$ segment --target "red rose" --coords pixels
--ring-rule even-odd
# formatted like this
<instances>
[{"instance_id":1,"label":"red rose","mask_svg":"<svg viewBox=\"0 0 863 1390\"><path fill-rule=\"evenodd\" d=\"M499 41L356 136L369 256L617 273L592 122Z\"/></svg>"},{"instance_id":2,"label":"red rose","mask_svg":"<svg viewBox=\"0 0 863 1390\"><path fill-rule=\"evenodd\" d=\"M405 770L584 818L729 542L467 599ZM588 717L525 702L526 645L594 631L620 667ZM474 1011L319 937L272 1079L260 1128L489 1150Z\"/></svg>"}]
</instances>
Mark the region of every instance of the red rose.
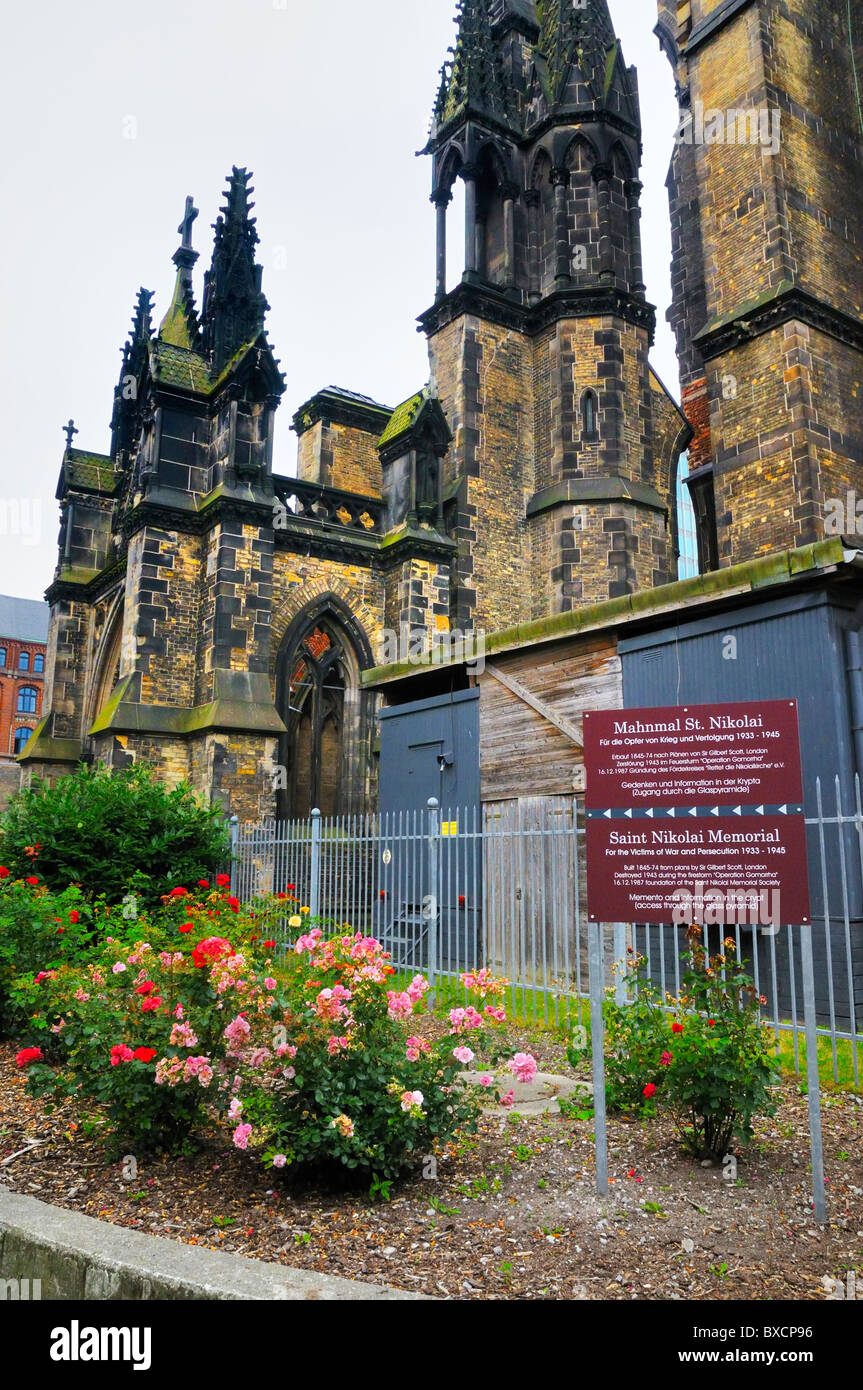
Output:
<instances>
[{"instance_id":1,"label":"red rose","mask_svg":"<svg viewBox=\"0 0 863 1390\"><path fill-rule=\"evenodd\" d=\"M464 908L466 901L465 895L458 895L458 905Z\"/></svg>"},{"instance_id":2,"label":"red rose","mask_svg":"<svg viewBox=\"0 0 863 1390\"><path fill-rule=\"evenodd\" d=\"M80 920L80 915L78 911L74 910L69 914L69 920L71 924L77 924Z\"/></svg>"},{"instance_id":3,"label":"red rose","mask_svg":"<svg viewBox=\"0 0 863 1390\"><path fill-rule=\"evenodd\" d=\"M240 906L239 900L234 897L228 897L227 902L230 908L235 912L239 912Z\"/></svg>"},{"instance_id":4,"label":"red rose","mask_svg":"<svg viewBox=\"0 0 863 1390\"><path fill-rule=\"evenodd\" d=\"M184 934L194 931L194 923L188 922L183 924L179 928L179 933Z\"/></svg>"},{"instance_id":5,"label":"red rose","mask_svg":"<svg viewBox=\"0 0 863 1390\"><path fill-rule=\"evenodd\" d=\"M188 890L184 887L177 887L173 888L168 896L171 897L179 897L188 896Z\"/></svg>"},{"instance_id":6,"label":"red rose","mask_svg":"<svg viewBox=\"0 0 863 1390\"><path fill-rule=\"evenodd\" d=\"M288 883L286 886L286 891L291 892L295 891L296 885L293 883Z\"/></svg>"},{"instance_id":7,"label":"red rose","mask_svg":"<svg viewBox=\"0 0 863 1390\"><path fill-rule=\"evenodd\" d=\"M273 949L277 946L275 940L269 940L263 942L264 949Z\"/></svg>"},{"instance_id":8,"label":"red rose","mask_svg":"<svg viewBox=\"0 0 863 1390\"><path fill-rule=\"evenodd\" d=\"M216 884L221 887L229 886L231 881L230 875L221 874L216 877Z\"/></svg>"},{"instance_id":9,"label":"red rose","mask_svg":"<svg viewBox=\"0 0 863 1390\"><path fill-rule=\"evenodd\" d=\"M10 876L10 871L4 866L0 866L0 880L4 879Z\"/></svg>"},{"instance_id":10,"label":"red rose","mask_svg":"<svg viewBox=\"0 0 863 1390\"><path fill-rule=\"evenodd\" d=\"M40 1048L35 1047L22 1050L16 1057L16 1064L20 1068L43 1060L43 1054Z\"/></svg>"},{"instance_id":11,"label":"red rose","mask_svg":"<svg viewBox=\"0 0 863 1390\"><path fill-rule=\"evenodd\" d=\"M227 956L233 956L235 952L229 941L223 938L212 937L199 942L193 950L193 960L196 968L205 968L209 962L213 962Z\"/></svg>"},{"instance_id":12,"label":"red rose","mask_svg":"<svg viewBox=\"0 0 863 1390\"><path fill-rule=\"evenodd\" d=\"M707 1026L712 1027L716 1026L715 1025L715 1020L709 1019L707 1022Z\"/></svg>"},{"instance_id":13,"label":"red rose","mask_svg":"<svg viewBox=\"0 0 863 1390\"><path fill-rule=\"evenodd\" d=\"M156 1052L153 1048L139 1047L133 1052L133 1058L144 1063L150 1063L156 1057Z\"/></svg>"},{"instance_id":14,"label":"red rose","mask_svg":"<svg viewBox=\"0 0 863 1390\"><path fill-rule=\"evenodd\" d=\"M38 886L39 882L38 877L33 876L25 878L25 883L30 886Z\"/></svg>"},{"instance_id":15,"label":"red rose","mask_svg":"<svg viewBox=\"0 0 863 1390\"><path fill-rule=\"evenodd\" d=\"M158 1010L162 1004L162 999L157 996L150 996L142 1001L142 1011L149 1012Z\"/></svg>"},{"instance_id":16,"label":"red rose","mask_svg":"<svg viewBox=\"0 0 863 1390\"><path fill-rule=\"evenodd\" d=\"M281 892L276 895L277 899L282 900L286 900L288 896L286 892Z\"/></svg>"},{"instance_id":17,"label":"red rose","mask_svg":"<svg viewBox=\"0 0 863 1390\"><path fill-rule=\"evenodd\" d=\"M643 1090L643 1095L647 1098L653 1097L657 1089L654 1083L648 1083Z\"/></svg>"},{"instance_id":18,"label":"red rose","mask_svg":"<svg viewBox=\"0 0 863 1390\"><path fill-rule=\"evenodd\" d=\"M682 1024L678 1022L674 1022L672 1025L672 1032L676 1034L683 1033L684 1029Z\"/></svg>"},{"instance_id":19,"label":"red rose","mask_svg":"<svg viewBox=\"0 0 863 1390\"><path fill-rule=\"evenodd\" d=\"M56 929L55 935L56 934L64 934L66 929L62 926L61 926Z\"/></svg>"},{"instance_id":20,"label":"red rose","mask_svg":"<svg viewBox=\"0 0 863 1390\"><path fill-rule=\"evenodd\" d=\"M197 881L196 887L205 888L209 888L210 884L208 880L202 880Z\"/></svg>"},{"instance_id":21,"label":"red rose","mask_svg":"<svg viewBox=\"0 0 863 1390\"><path fill-rule=\"evenodd\" d=\"M50 978L49 972L42 971L37 974L34 978L34 984L42 984L46 979Z\"/></svg>"},{"instance_id":22,"label":"red rose","mask_svg":"<svg viewBox=\"0 0 863 1390\"><path fill-rule=\"evenodd\" d=\"M384 900L387 896L386 891L387 890L381 889L379 893L379 897Z\"/></svg>"},{"instance_id":23,"label":"red rose","mask_svg":"<svg viewBox=\"0 0 863 1390\"><path fill-rule=\"evenodd\" d=\"M156 987L155 982L149 981L145 981L135 989L135 993L142 995L149 995Z\"/></svg>"}]
</instances>

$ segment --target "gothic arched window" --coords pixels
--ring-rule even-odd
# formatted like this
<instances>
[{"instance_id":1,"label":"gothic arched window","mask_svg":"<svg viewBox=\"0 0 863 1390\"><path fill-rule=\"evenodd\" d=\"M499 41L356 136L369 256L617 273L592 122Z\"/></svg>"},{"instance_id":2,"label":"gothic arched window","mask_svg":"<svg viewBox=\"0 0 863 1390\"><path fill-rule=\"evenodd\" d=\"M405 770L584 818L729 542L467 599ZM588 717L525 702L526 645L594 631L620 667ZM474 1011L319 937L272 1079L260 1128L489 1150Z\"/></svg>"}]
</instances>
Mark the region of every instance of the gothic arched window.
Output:
<instances>
[{"instance_id":1,"label":"gothic arched window","mask_svg":"<svg viewBox=\"0 0 863 1390\"><path fill-rule=\"evenodd\" d=\"M596 393L591 390L586 390L582 399L582 432L584 440L593 441L598 440L598 401Z\"/></svg>"},{"instance_id":2,"label":"gothic arched window","mask_svg":"<svg viewBox=\"0 0 863 1390\"><path fill-rule=\"evenodd\" d=\"M696 577L699 572L699 554L697 524L692 498L686 482L689 472L689 457L685 452L680 459L678 470L676 489L678 546L678 579L686 579Z\"/></svg>"},{"instance_id":3,"label":"gothic arched window","mask_svg":"<svg viewBox=\"0 0 863 1390\"><path fill-rule=\"evenodd\" d=\"M368 759L369 728L366 716L368 698L359 691L359 673L371 660L363 635L351 618L326 602L314 605L292 624L279 658L278 708L287 729L279 761L285 770L285 785L279 786L281 818L305 817L316 807L327 817L363 807L365 797Z\"/></svg>"}]
</instances>

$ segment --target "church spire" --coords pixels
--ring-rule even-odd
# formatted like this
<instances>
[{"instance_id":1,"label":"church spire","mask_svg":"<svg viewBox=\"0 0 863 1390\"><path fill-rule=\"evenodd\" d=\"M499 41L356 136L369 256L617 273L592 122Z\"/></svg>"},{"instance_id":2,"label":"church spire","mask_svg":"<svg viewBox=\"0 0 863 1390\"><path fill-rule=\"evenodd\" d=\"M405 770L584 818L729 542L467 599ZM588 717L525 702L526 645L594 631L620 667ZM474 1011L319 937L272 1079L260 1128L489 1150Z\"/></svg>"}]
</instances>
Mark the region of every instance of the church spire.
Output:
<instances>
[{"instance_id":1,"label":"church spire","mask_svg":"<svg viewBox=\"0 0 863 1390\"><path fill-rule=\"evenodd\" d=\"M152 319L153 294L142 286L138 292L129 334L122 350L122 363L119 381L115 389L111 426L112 436L111 455L116 461L120 454L130 448L133 440L141 374L148 355L148 348L153 336Z\"/></svg>"},{"instance_id":2,"label":"church spire","mask_svg":"<svg viewBox=\"0 0 863 1390\"><path fill-rule=\"evenodd\" d=\"M454 49L450 49L451 58L441 68L441 82L434 112L432 136L456 118L482 117L512 129L517 123L516 100L514 91L492 34L489 0L458 0L457 20L458 33Z\"/></svg>"},{"instance_id":3,"label":"church spire","mask_svg":"<svg viewBox=\"0 0 863 1390\"><path fill-rule=\"evenodd\" d=\"M228 181L226 201L214 226L215 242L211 266L205 277L202 323L204 352L210 357L214 369L219 372L239 349L255 340L262 333L268 304L261 288L262 268L255 262L255 249L259 241L254 218L250 216L253 206L250 196L254 191L249 170L234 167Z\"/></svg>"},{"instance_id":4,"label":"church spire","mask_svg":"<svg viewBox=\"0 0 863 1390\"><path fill-rule=\"evenodd\" d=\"M197 349L200 333L193 293L192 272L199 255L192 247L192 226L198 215L192 196L187 196L184 215L178 230L182 238L181 245L172 257L177 269L177 274L172 302L167 313L160 326L158 336L161 341L190 350Z\"/></svg>"},{"instance_id":5,"label":"church spire","mask_svg":"<svg viewBox=\"0 0 863 1390\"><path fill-rule=\"evenodd\" d=\"M537 6L540 29L535 55L536 67L549 105L584 104L588 101L599 102L604 97L609 67L617 48L617 42L606 0L586 0L578 6L571 0L538 0ZM585 85L589 89L579 94L578 85Z\"/></svg>"}]
</instances>

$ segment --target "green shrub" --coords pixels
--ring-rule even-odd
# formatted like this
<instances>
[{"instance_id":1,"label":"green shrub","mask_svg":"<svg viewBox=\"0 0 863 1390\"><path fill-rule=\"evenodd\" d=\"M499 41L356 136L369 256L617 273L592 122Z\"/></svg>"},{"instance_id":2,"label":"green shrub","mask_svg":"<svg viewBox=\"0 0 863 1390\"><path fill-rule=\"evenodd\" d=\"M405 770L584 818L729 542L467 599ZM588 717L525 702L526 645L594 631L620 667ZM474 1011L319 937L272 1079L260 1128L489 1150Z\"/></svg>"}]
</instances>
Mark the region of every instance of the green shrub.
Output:
<instances>
[{"instance_id":1,"label":"green shrub","mask_svg":"<svg viewBox=\"0 0 863 1390\"><path fill-rule=\"evenodd\" d=\"M56 970L65 963L85 957L90 949L93 936L93 910L76 887L70 887L60 894L50 894L40 887L34 874L26 875L32 882L13 879L5 867L0 867L0 1037L30 1037L34 1030L32 1021L33 1007L39 1000L39 986L28 996L24 983L32 985L34 977Z\"/></svg>"},{"instance_id":2,"label":"green shrub","mask_svg":"<svg viewBox=\"0 0 863 1390\"><path fill-rule=\"evenodd\" d=\"M603 1007L606 1055L606 1097L609 1108L615 1111L637 1111L643 1114L653 1114L655 1110L654 1096L661 1090L667 1071L662 1059L667 1055L669 1044L669 1023L662 1006L661 994L651 982L643 976L643 958L635 958L627 974L627 985L633 992L632 1002L619 1004L612 998L606 998ZM649 1097L645 1097L645 1085L655 1087Z\"/></svg>"},{"instance_id":3,"label":"green shrub","mask_svg":"<svg viewBox=\"0 0 863 1390\"><path fill-rule=\"evenodd\" d=\"M772 1115L776 1109L771 1090L778 1080L779 1064L775 1056L775 1040L770 1028L759 1020L759 1005L765 1001L760 997L750 976L743 971L736 959L736 944L731 937L725 941L724 953L709 958L702 945L700 928L692 927L688 933L691 945L691 968L682 979L683 992L671 1042L672 1062L667 1071L666 1092L688 1151L700 1158L723 1159L735 1139L744 1145L752 1140L752 1121L757 1114Z\"/></svg>"},{"instance_id":4,"label":"green shrub","mask_svg":"<svg viewBox=\"0 0 863 1390\"><path fill-rule=\"evenodd\" d=\"M772 1032L760 1022L759 1007L763 1002L750 976L738 964L734 939L725 940L724 953L709 958L701 943L701 927L693 926L687 933L690 951L679 997L664 995L646 975L644 957L633 956L627 969L627 986L633 993L633 1002L619 1005L609 998L604 1004L607 1098L610 1109L638 1109L643 1115L654 1114L658 1105L671 1110L686 1150L699 1158L723 1159L733 1142L749 1143L755 1115L775 1113L771 1090L779 1075Z\"/></svg>"},{"instance_id":5,"label":"green shrub","mask_svg":"<svg viewBox=\"0 0 863 1390\"><path fill-rule=\"evenodd\" d=\"M225 864L229 854L229 837L220 809L204 807L186 785L170 790L157 780L151 769L138 766L121 772L85 767L51 787L41 782L15 796L0 823L0 861L16 879L35 873L48 888L61 892L71 884L80 884L90 898L103 897L109 904L118 903L132 890L142 906L155 907L172 886L210 876Z\"/></svg>"}]
</instances>

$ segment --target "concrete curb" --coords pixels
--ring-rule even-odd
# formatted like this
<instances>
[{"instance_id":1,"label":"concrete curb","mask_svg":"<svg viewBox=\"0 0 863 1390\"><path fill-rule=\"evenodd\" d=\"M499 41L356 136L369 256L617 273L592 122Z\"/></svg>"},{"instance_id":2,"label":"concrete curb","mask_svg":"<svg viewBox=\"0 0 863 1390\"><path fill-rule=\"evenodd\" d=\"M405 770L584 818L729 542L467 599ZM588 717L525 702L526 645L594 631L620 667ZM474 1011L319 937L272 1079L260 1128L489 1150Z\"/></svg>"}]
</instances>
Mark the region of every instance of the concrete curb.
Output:
<instances>
[{"instance_id":1,"label":"concrete curb","mask_svg":"<svg viewBox=\"0 0 863 1390\"><path fill-rule=\"evenodd\" d=\"M0 1185L0 1278L35 1281L40 1279L42 1300L222 1300L357 1301L426 1300L425 1295L350 1280L195 1247L113 1225L9 1191Z\"/></svg>"}]
</instances>

